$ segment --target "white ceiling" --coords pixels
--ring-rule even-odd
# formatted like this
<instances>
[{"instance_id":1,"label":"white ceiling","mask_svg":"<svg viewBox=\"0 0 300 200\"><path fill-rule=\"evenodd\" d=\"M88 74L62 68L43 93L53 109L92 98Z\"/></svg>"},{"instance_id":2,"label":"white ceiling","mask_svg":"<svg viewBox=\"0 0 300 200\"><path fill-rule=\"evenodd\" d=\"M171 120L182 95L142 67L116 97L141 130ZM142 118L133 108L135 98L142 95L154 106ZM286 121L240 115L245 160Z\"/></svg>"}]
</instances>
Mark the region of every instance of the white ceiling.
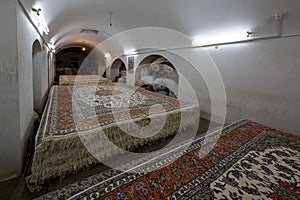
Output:
<instances>
[{"instance_id":1,"label":"white ceiling","mask_svg":"<svg viewBox=\"0 0 300 200\"><path fill-rule=\"evenodd\" d=\"M300 0L190 0L90 0L23 0L25 4L29 6L42 8L42 11L50 30L50 32L48 36L49 40L55 41L57 46L61 47L66 45L79 44L83 41L89 45L94 46L111 35L130 29L144 27L161 27L170 29L184 33L193 39L202 36L223 34L234 31L254 31L256 36L266 36L274 33L275 29L274 15L277 13L286 13L283 23L283 34L289 34L300 33ZM100 35L80 34L80 30L84 28L87 29L94 29L99 31ZM109 12L112 12L112 26L109 26L110 20L110 16Z\"/></svg>"}]
</instances>

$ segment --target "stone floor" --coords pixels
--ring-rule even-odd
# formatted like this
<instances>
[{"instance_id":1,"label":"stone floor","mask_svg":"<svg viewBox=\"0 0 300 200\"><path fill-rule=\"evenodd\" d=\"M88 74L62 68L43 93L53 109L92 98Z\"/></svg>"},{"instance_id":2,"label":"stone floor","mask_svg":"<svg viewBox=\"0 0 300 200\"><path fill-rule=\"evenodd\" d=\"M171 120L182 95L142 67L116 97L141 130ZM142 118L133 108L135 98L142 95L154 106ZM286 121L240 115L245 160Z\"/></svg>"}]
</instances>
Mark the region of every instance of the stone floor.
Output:
<instances>
[{"instance_id":1,"label":"stone floor","mask_svg":"<svg viewBox=\"0 0 300 200\"><path fill-rule=\"evenodd\" d=\"M42 191L32 193L28 190L24 180L24 175L18 178L4 182L0 183L0 199L26 200L33 199L43 194L53 191L80 180L84 178L101 172L110 168L106 166L101 164L87 170L81 172L75 175L70 175L62 180L52 180L48 183L44 185ZM200 119L198 128L197 135L201 135L207 131L209 126L212 128L218 127L219 125L215 123L211 123L211 125L209 120ZM135 152L149 152L157 150L163 147L168 143L169 143L172 138L168 139L159 143L139 149L139 150Z\"/></svg>"}]
</instances>

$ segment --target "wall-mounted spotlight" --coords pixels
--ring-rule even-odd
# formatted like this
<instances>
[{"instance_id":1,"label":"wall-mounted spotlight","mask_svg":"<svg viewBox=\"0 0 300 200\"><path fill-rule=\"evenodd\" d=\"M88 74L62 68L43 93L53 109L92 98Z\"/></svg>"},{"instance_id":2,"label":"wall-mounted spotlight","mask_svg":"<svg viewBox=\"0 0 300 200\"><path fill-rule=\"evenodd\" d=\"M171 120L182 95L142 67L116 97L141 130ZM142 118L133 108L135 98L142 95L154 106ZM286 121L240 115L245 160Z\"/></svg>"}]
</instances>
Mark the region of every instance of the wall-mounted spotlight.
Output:
<instances>
[{"instance_id":1,"label":"wall-mounted spotlight","mask_svg":"<svg viewBox=\"0 0 300 200\"><path fill-rule=\"evenodd\" d=\"M32 10L34 13L33 12L32 18L40 33L41 34L43 34L43 32L47 35L49 33L49 29L47 25L46 21L43 15L42 10L41 8L34 8L33 6Z\"/></svg>"},{"instance_id":2,"label":"wall-mounted spotlight","mask_svg":"<svg viewBox=\"0 0 300 200\"><path fill-rule=\"evenodd\" d=\"M86 51L86 47L82 47L82 51Z\"/></svg>"},{"instance_id":3,"label":"wall-mounted spotlight","mask_svg":"<svg viewBox=\"0 0 300 200\"><path fill-rule=\"evenodd\" d=\"M41 8L36 9L38 8L32 8L32 11L36 12L36 13L39 17L41 10Z\"/></svg>"},{"instance_id":4,"label":"wall-mounted spotlight","mask_svg":"<svg viewBox=\"0 0 300 200\"><path fill-rule=\"evenodd\" d=\"M247 33L247 37L251 37L249 36L255 32L253 32L249 31L245 32Z\"/></svg>"}]
</instances>

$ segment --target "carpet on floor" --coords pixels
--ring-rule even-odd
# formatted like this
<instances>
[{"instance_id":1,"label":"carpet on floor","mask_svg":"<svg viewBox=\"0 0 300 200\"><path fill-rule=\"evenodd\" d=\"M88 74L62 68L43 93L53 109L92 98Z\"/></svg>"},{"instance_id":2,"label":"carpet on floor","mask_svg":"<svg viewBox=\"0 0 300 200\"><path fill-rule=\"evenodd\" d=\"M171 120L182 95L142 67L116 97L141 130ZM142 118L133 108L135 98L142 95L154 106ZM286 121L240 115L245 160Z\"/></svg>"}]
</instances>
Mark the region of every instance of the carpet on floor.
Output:
<instances>
[{"instance_id":1,"label":"carpet on floor","mask_svg":"<svg viewBox=\"0 0 300 200\"><path fill-rule=\"evenodd\" d=\"M42 196L37 199L162 199L300 199L300 137L282 132L248 120L241 120L222 129L209 133L205 136L194 138L183 142L175 146L157 151L152 154L128 164L124 169L132 168L124 172L121 168L108 170Z\"/></svg>"}]
</instances>

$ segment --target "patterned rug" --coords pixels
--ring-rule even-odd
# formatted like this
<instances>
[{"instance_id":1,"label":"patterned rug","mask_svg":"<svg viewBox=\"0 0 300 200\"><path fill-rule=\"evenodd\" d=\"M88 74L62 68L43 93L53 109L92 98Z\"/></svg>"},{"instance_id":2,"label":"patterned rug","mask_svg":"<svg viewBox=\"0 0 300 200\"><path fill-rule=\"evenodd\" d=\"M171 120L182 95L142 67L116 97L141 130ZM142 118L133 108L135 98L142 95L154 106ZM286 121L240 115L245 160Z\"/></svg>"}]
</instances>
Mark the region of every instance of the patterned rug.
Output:
<instances>
[{"instance_id":1,"label":"patterned rug","mask_svg":"<svg viewBox=\"0 0 300 200\"><path fill-rule=\"evenodd\" d=\"M59 85L72 85L93 84L111 83L112 81L106 78L96 75L60 75L59 78Z\"/></svg>"},{"instance_id":2,"label":"patterned rug","mask_svg":"<svg viewBox=\"0 0 300 200\"><path fill-rule=\"evenodd\" d=\"M193 128L197 129L199 118L199 109L198 105L192 104L173 98L130 86L125 84L117 83L109 83L111 84L70 86L53 86L35 139L35 146L33 159L31 167L31 174L26 177L27 186L31 191L38 190L40 186L50 179L61 178L110 159L118 155L133 151L139 147L160 141L184 131Z\"/></svg>"},{"instance_id":3,"label":"patterned rug","mask_svg":"<svg viewBox=\"0 0 300 200\"><path fill-rule=\"evenodd\" d=\"M152 114L159 114L184 108L188 108L192 105L182 101L166 96L140 89L135 88L128 85L119 83L117 84L112 83L110 84L78 86L53 86L50 95L46 111L42 118L40 128L36 138L36 146L37 146L48 137L55 136L62 136L78 132L79 131L85 131L113 124L116 122L140 118L144 116L149 116L149 107L156 105L161 105L164 109L163 111L161 107L152 107Z\"/></svg>"},{"instance_id":4,"label":"patterned rug","mask_svg":"<svg viewBox=\"0 0 300 200\"><path fill-rule=\"evenodd\" d=\"M185 141L175 147L156 152L149 156L136 161L133 171L139 169L140 173L125 172L114 170L109 170L97 175L90 177L61 189L42 196L38 199L157 199L300 199L300 137L278 131L257 123L246 120L242 120L227 127L222 130L211 133L206 136ZM189 145L189 149L181 150L185 145ZM176 161L171 160L175 156L180 156Z\"/></svg>"}]
</instances>

